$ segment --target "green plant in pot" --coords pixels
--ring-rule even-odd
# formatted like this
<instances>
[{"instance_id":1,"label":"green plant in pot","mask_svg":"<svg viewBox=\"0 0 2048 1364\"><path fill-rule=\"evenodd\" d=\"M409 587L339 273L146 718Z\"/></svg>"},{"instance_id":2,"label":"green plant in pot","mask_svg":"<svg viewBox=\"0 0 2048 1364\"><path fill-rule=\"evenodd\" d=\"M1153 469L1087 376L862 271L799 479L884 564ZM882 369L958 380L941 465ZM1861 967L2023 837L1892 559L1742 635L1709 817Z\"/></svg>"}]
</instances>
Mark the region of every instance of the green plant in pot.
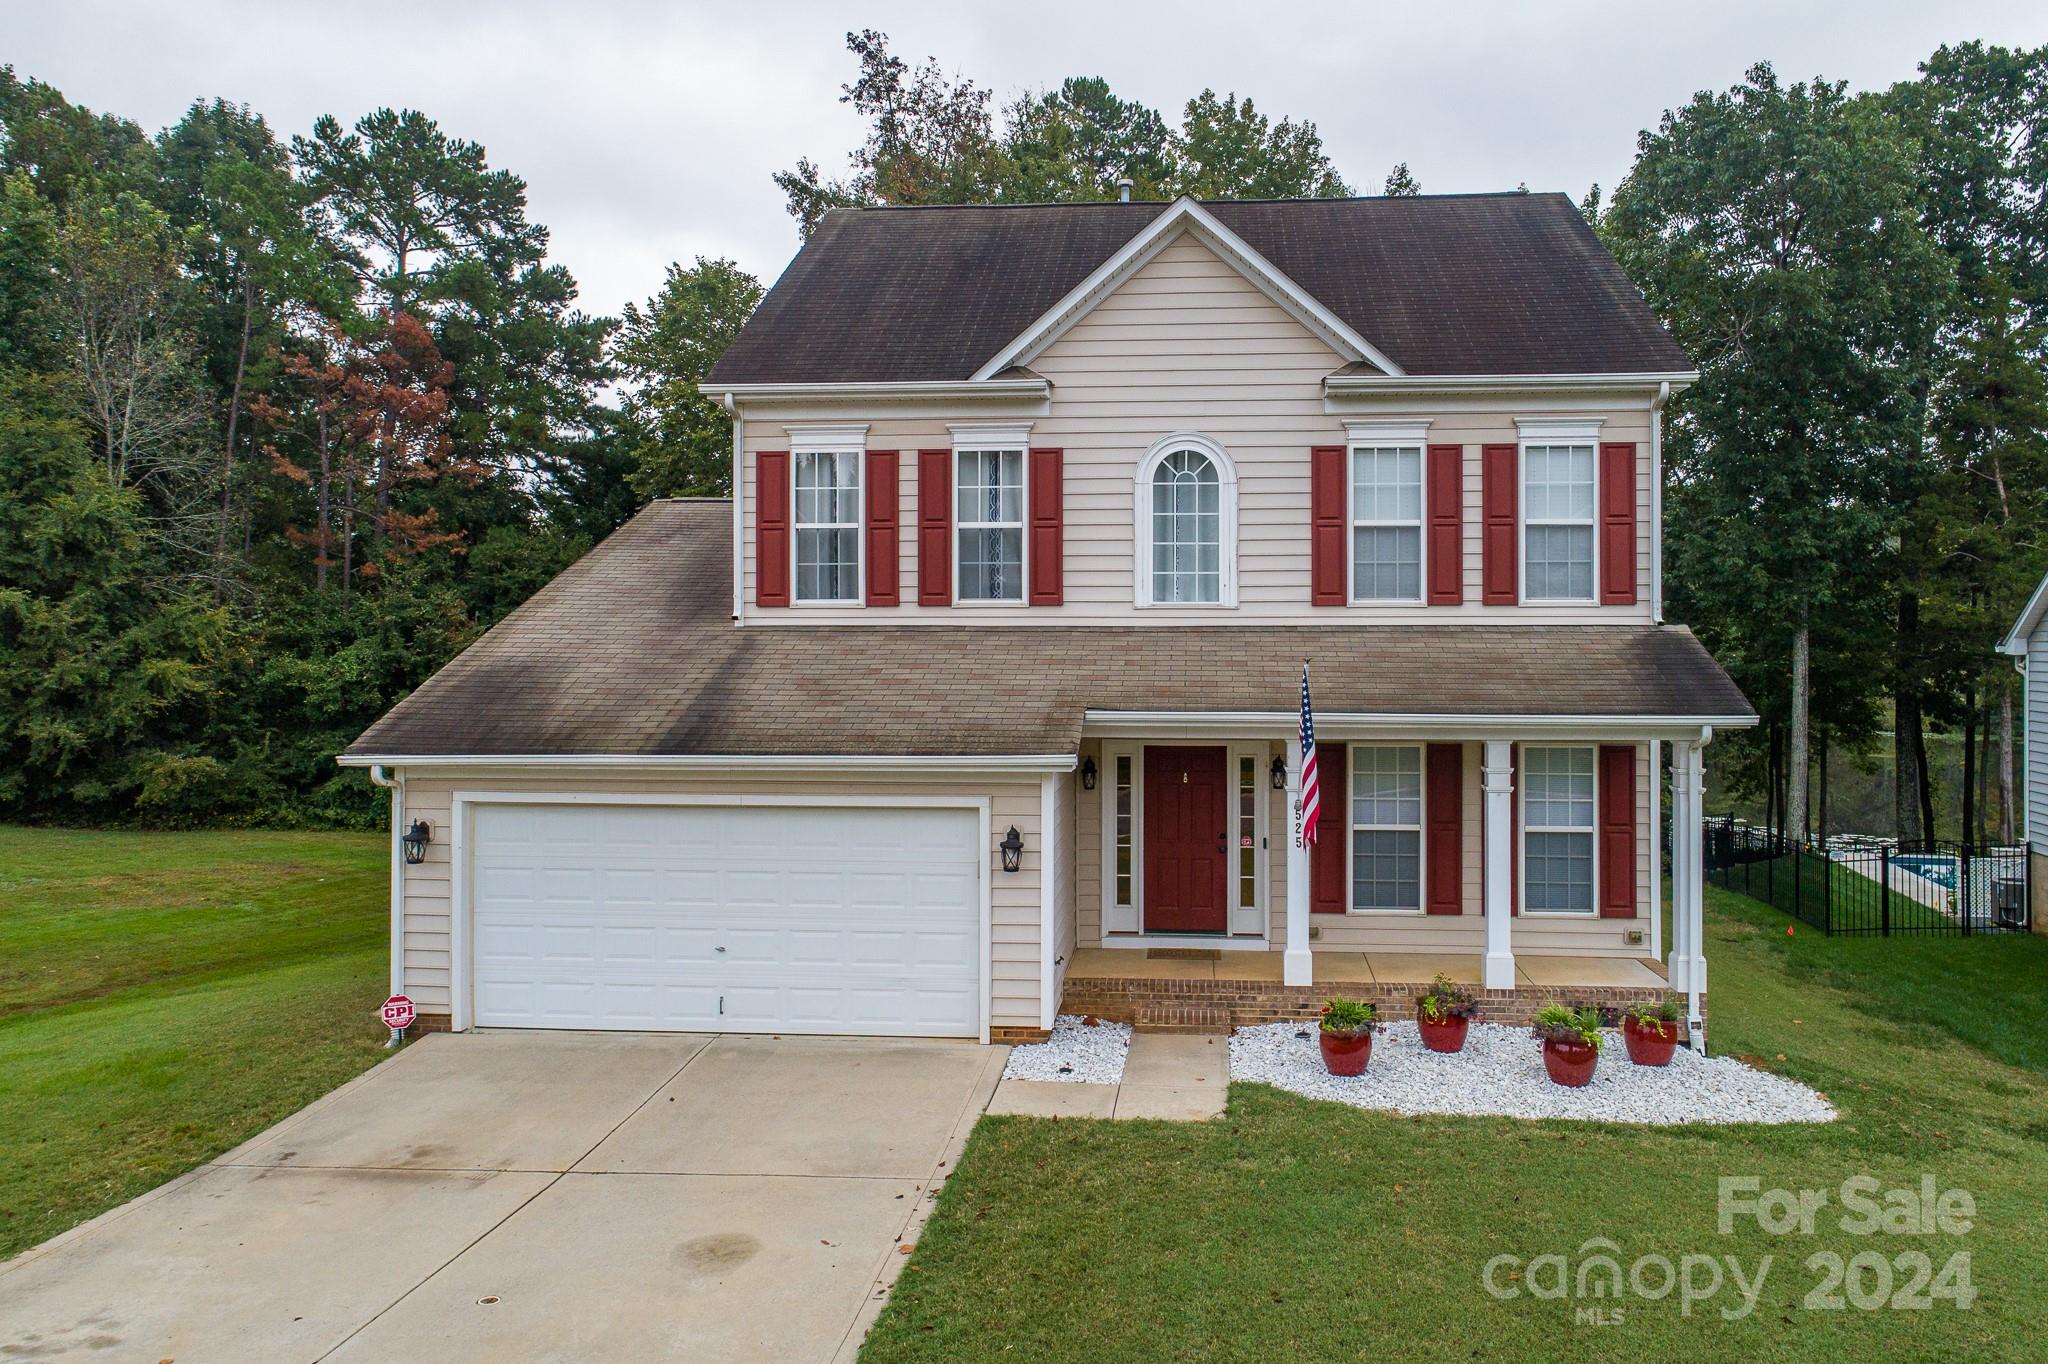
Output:
<instances>
[{"instance_id":1,"label":"green plant in pot","mask_svg":"<svg viewBox=\"0 0 2048 1364\"><path fill-rule=\"evenodd\" d=\"M1442 1053L1457 1053L1464 1046L1471 1021L1479 1016L1478 1002L1470 993L1440 972L1418 1002L1417 1019L1421 1040L1428 1049Z\"/></svg>"},{"instance_id":2,"label":"green plant in pot","mask_svg":"<svg viewBox=\"0 0 2048 1364\"><path fill-rule=\"evenodd\" d=\"M1332 997L1322 1009L1318 1037L1321 1054L1329 1073L1338 1076L1356 1076L1363 1073L1369 1061L1372 1039L1378 1028L1376 1007L1369 1002L1343 997Z\"/></svg>"},{"instance_id":3,"label":"green plant in pot","mask_svg":"<svg viewBox=\"0 0 2048 1364\"><path fill-rule=\"evenodd\" d=\"M1603 1041L1599 1012L1592 1008L1573 1009L1553 1000L1538 1010L1534 1016L1532 1034L1540 1040L1546 1071L1553 1082L1566 1087L1583 1087L1592 1078Z\"/></svg>"},{"instance_id":4,"label":"green plant in pot","mask_svg":"<svg viewBox=\"0 0 2048 1364\"><path fill-rule=\"evenodd\" d=\"M1632 1004L1623 1012L1622 1029L1625 1045L1631 1061L1638 1065L1662 1067L1670 1062L1680 1035L1681 1007L1675 995L1667 993L1659 1000Z\"/></svg>"}]
</instances>

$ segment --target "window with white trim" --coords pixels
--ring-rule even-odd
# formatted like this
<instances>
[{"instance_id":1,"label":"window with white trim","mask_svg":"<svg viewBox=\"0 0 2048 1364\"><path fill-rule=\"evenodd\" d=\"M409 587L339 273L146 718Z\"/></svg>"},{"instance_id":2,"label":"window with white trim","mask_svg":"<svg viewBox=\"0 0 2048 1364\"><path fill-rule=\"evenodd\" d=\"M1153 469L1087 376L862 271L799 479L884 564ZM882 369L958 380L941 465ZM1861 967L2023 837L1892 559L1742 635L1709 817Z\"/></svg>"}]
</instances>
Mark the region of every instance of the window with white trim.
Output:
<instances>
[{"instance_id":1,"label":"window with white trim","mask_svg":"<svg viewBox=\"0 0 2048 1364\"><path fill-rule=\"evenodd\" d=\"M1020 449L961 449L956 451L956 506L957 599L961 601L1021 601L1023 597L1025 538L1024 450Z\"/></svg>"},{"instance_id":2,"label":"window with white trim","mask_svg":"<svg viewBox=\"0 0 2048 1364\"><path fill-rule=\"evenodd\" d=\"M1153 469L1151 514L1152 574L1151 601L1161 605L1190 603L1211 604L1221 601L1221 563L1223 548L1220 475L1215 461L1199 449L1185 448L1170 453Z\"/></svg>"},{"instance_id":3,"label":"window with white trim","mask_svg":"<svg viewBox=\"0 0 2048 1364\"><path fill-rule=\"evenodd\" d=\"M795 600L799 603L856 601L860 600L861 452L848 450L800 451L794 452Z\"/></svg>"},{"instance_id":4,"label":"window with white trim","mask_svg":"<svg viewBox=\"0 0 2048 1364\"><path fill-rule=\"evenodd\" d=\"M1352 745L1349 750L1351 767L1352 910L1420 912L1422 904L1423 781L1421 747Z\"/></svg>"},{"instance_id":5,"label":"window with white trim","mask_svg":"<svg viewBox=\"0 0 2048 1364\"><path fill-rule=\"evenodd\" d=\"M1595 750L1590 747L1523 747L1519 762L1522 784L1524 909L1533 913L1594 913L1595 799Z\"/></svg>"},{"instance_id":6,"label":"window with white trim","mask_svg":"<svg viewBox=\"0 0 2048 1364\"><path fill-rule=\"evenodd\" d=\"M1350 451L1351 576L1354 601L1420 601L1422 593L1423 452L1420 445L1353 445Z\"/></svg>"},{"instance_id":7,"label":"window with white trim","mask_svg":"<svg viewBox=\"0 0 2048 1364\"><path fill-rule=\"evenodd\" d=\"M1525 600L1590 602L1594 599L1595 491L1595 446L1590 443L1532 443L1523 444Z\"/></svg>"}]
</instances>

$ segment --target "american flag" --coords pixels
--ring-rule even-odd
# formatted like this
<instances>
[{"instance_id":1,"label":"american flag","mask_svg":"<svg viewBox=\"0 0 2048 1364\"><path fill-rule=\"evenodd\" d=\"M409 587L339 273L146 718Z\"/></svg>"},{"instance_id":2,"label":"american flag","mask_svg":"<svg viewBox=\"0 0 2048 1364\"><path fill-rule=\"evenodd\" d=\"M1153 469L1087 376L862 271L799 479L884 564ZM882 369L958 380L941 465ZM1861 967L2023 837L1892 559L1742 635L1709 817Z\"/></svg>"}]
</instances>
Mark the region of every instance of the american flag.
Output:
<instances>
[{"instance_id":1,"label":"american flag","mask_svg":"<svg viewBox=\"0 0 2048 1364\"><path fill-rule=\"evenodd\" d=\"M1301 753L1301 846L1307 848L1314 844L1320 805L1318 776L1308 664L1305 662L1302 676L1300 738Z\"/></svg>"}]
</instances>

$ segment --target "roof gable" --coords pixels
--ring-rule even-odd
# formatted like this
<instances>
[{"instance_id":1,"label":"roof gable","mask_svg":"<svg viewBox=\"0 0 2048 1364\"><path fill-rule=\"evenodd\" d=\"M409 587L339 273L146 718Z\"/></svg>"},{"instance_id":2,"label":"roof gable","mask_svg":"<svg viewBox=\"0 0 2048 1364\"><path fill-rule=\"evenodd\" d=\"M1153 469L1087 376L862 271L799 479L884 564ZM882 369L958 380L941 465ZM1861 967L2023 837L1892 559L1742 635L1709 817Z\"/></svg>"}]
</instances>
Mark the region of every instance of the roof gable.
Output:
<instances>
[{"instance_id":1,"label":"roof gable","mask_svg":"<svg viewBox=\"0 0 2048 1364\"><path fill-rule=\"evenodd\" d=\"M2013 656L2023 656L2028 652L2028 640L2048 614L2048 575L2044 577L2023 609L2011 630L2000 645L2000 651Z\"/></svg>"}]
</instances>

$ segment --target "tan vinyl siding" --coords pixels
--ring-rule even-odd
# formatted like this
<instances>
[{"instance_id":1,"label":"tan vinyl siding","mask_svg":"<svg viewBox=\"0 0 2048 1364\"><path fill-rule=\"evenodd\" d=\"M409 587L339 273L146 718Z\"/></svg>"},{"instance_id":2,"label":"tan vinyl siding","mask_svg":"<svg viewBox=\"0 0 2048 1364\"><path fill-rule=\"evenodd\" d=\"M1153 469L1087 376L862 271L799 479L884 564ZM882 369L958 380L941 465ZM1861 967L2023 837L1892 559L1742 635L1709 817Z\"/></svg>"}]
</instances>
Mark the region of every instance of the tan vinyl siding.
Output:
<instances>
[{"instance_id":1,"label":"tan vinyl siding","mask_svg":"<svg viewBox=\"0 0 2048 1364\"><path fill-rule=\"evenodd\" d=\"M829 622L1068 624L1093 620L1147 624L1396 622L1427 623L1489 619L1534 623L1649 620L1650 480L1648 405L1588 408L1582 400L1532 397L1450 401L1390 398L1347 415L1326 410L1320 384L1343 360L1243 277L1193 239L1183 236L1029 363L1053 385L1047 410L1032 418L1031 445L1065 450L1065 605L1055 608L916 606L916 449L952 449L951 423L1010 422L1010 416L935 406L917 416L825 417L796 408L747 410L744 437L747 466L741 492L747 524L741 557L749 622L811 625ZM1515 417L1601 417L1601 439L1638 443L1638 606L1483 607L1479 600L1479 470L1481 445L1518 440ZM1308 450L1345 442L1345 418L1430 418L1427 440L1464 446L1466 604L1458 608L1395 605L1336 609L1309 607ZM790 448L787 425L845 419L868 422L868 448L900 450L902 607L754 607L753 460L760 450ZM1202 433L1227 449L1238 474L1238 610L1135 608L1135 471L1151 445L1174 432Z\"/></svg>"},{"instance_id":2,"label":"tan vinyl siding","mask_svg":"<svg viewBox=\"0 0 2048 1364\"><path fill-rule=\"evenodd\" d=\"M1041 799L1038 779L959 777L809 779L783 775L743 779L622 771L593 778L495 769L464 775L414 773L405 782L405 817L426 819L435 833L423 864L402 866L406 910L403 931L405 989L423 1013L447 1013L452 1008L452 886L448 825L455 791L743 795L748 794L862 796L884 805L892 795L986 797L990 799L991 1026L1037 1027L1040 1013L1040 901ZM1029 851L1018 873L1003 873L996 845L1010 826L1017 826Z\"/></svg>"}]
</instances>

